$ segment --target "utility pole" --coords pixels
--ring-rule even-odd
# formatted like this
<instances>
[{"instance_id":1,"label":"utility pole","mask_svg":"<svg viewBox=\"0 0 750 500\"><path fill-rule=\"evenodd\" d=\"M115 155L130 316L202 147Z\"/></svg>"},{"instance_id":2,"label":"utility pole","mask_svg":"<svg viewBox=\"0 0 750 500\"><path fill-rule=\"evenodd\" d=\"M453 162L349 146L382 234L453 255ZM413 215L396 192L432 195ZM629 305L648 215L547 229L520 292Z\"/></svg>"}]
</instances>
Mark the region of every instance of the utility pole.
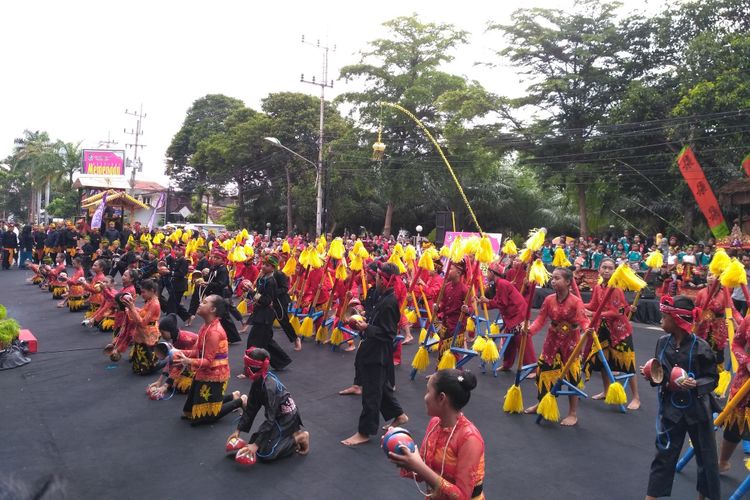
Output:
<instances>
[{"instance_id":1,"label":"utility pole","mask_svg":"<svg viewBox=\"0 0 750 500\"><path fill-rule=\"evenodd\" d=\"M142 103L138 112L125 110L125 114L132 116L136 118L136 129L124 129L125 134L134 136L134 143L130 144L125 143L127 148L133 147L133 160L131 166L131 182L130 180L131 189L133 189L135 184L135 173L142 170L142 163L139 154L139 148L144 148L145 144L139 144L140 136L144 133L142 129L142 121L147 116L143 112Z\"/></svg>"},{"instance_id":2,"label":"utility pole","mask_svg":"<svg viewBox=\"0 0 750 500\"><path fill-rule=\"evenodd\" d=\"M317 171L316 222L316 236L319 236L325 232L324 222L324 218L323 214L324 210L324 188L326 180L326 174L323 159L324 135L324 116L325 88L333 88L333 80L328 81L328 65L329 51L332 52L336 50L336 46L321 46L320 41L316 41L316 43L306 42L303 34L302 39L302 43L314 46L322 51L323 56L322 77L319 82L314 75L311 80L306 80L303 73L301 76L301 82L319 86L321 91L320 96L320 111L319 130Z\"/></svg>"},{"instance_id":3,"label":"utility pole","mask_svg":"<svg viewBox=\"0 0 750 500\"><path fill-rule=\"evenodd\" d=\"M108 138L105 140L100 140L98 144L98 148L106 147L106 149L110 149L112 145L116 145L120 143L112 139L111 138L110 131L108 131Z\"/></svg>"}]
</instances>

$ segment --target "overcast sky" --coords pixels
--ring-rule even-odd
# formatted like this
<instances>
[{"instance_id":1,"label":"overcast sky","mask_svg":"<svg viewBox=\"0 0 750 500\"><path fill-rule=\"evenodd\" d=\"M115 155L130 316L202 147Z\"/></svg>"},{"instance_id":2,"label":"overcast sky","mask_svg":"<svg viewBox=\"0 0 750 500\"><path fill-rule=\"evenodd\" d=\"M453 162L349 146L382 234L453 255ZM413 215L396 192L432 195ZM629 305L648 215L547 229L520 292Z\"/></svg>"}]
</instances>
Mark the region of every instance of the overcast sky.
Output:
<instances>
[{"instance_id":1,"label":"overcast sky","mask_svg":"<svg viewBox=\"0 0 750 500\"><path fill-rule=\"evenodd\" d=\"M2 73L0 100L0 159L11 152L14 138L21 136L24 129L47 131L53 139L82 143L83 148L95 148L110 135L120 149L134 140L122 131L135 128L135 119L123 112L142 107L146 115L141 142L147 145L141 155L145 170L139 178L162 180L165 151L193 101L209 93L220 93L241 99L249 106L258 108L260 100L272 92L289 91L319 95L319 88L299 82L301 72L308 78L321 73L321 51L301 43L301 36L337 47L330 59L330 78L337 78L339 67L358 62L358 52L366 48L367 42L387 34L381 23L394 17L418 13L423 21L448 22L471 33L470 44L457 51L450 71L478 80L488 89L506 94L517 94L519 79L507 65L492 69L474 66L476 62L499 62L493 53L504 42L498 33L484 33L488 21L507 22L515 8L533 6L570 8L571 0L526 0L522 2L382 0L378 2L334 1L225 1L109 0L103 1L47 0L39 1L4 1L0 3L0 38ZM327 97L345 90L344 82L337 82ZM644 0L628 1L628 6L645 4Z\"/></svg>"}]
</instances>

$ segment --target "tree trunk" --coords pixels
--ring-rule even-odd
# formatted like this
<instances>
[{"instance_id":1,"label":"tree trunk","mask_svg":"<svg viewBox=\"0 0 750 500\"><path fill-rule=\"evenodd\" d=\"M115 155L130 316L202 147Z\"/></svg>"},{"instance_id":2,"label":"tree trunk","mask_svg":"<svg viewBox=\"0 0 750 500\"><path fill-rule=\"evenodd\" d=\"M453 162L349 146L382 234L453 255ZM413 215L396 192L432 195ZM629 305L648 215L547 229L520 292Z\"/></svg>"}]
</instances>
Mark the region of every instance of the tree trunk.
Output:
<instances>
[{"instance_id":1,"label":"tree trunk","mask_svg":"<svg viewBox=\"0 0 750 500\"><path fill-rule=\"evenodd\" d=\"M578 204L579 212L580 234L581 237L586 238L588 235L588 228L586 208L586 185L579 180L578 185Z\"/></svg>"},{"instance_id":2,"label":"tree trunk","mask_svg":"<svg viewBox=\"0 0 750 500\"><path fill-rule=\"evenodd\" d=\"M285 166L286 180L286 214L287 234L291 233L293 226L292 197L291 180L290 172L288 166Z\"/></svg>"},{"instance_id":3,"label":"tree trunk","mask_svg":"<svg viewBox=\"0 0 750 500\"><path fill-rule=\"evenodd\" d=\"M383 235L387 237L391 235L392 229L392 220L394 209L394 203L390 201L387 204L383 231Z\"/></svg>"}]
</instances>

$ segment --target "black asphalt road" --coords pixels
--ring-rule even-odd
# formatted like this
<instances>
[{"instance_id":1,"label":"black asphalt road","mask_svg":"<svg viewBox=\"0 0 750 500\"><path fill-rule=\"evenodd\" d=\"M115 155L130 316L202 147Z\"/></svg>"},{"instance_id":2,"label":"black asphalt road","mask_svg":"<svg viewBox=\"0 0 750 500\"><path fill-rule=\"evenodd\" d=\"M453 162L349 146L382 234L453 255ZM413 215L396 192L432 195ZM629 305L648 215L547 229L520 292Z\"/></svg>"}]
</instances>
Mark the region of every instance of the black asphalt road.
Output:
<instances>
[{"instance_id":1,"label":"black asphalt road","mask_svg":"<svg viewBox=\"0 0 750 500\"><path fill-rule=\"evenodd\" d=\"M10 314L39 338L39 351L28 365L0 373L0 413L3 430L0 440L0 478L20 484L36 484L55 474L64 480L68 498L115 499L170 499L252 498L281 500L320 499L421 498L412 481L399 478L396 468L386 459L377 442L351 450L338 443L356 431L361 404L357 397L336 395L353 379L353 353L338 352L306 342L302 352L294 352L280 331L276 337L295 360L280 376L294 397L311 438L311 455L243 468L224 456L225 438L235 429L234 414L211 426L192 428L180 418L184 395L168 401L150 401L143 390L153 379L134 376L125 361L114 365L100 353L109 336L80 326L81 315L56 308L50 295L25 282L26 271L4 271L0 273L0 303L6 305ZM656 392L641 380L642 410L623 415L601 402L582 400L576 428L535 424L535 417L503 414L502 398L513 379L511 374L482 376L465 413L482 432L486 445L485 493L488 499L636 499L644 497L650 462L654 452ZM409 365L416 346L405 346L405 365L397 369L397 395L411 419L407 426L421 440L428 420L422 400L425 388L424 376L409 382ZM650 358L660 330L637 325L634 333L638 361ZM676 478L672 498L695 498L696 467L694 461ZM737 452L731 473L722 479L723 496L727 499L747 473ZM233 374L241 372L243 344L229 349ZM528 381L523 383L524 403L529 406L535 399L534 385ZM247 382L232 377L229 389L247 391ZM601 380L593 380L586 386L590 396L601 391ZM562 415L567 411L567 401L559 400ZM478 361L472 361L467 368L479 371ZM538 351L543 335L534 338Z\"/></svg>"}]
</instances>

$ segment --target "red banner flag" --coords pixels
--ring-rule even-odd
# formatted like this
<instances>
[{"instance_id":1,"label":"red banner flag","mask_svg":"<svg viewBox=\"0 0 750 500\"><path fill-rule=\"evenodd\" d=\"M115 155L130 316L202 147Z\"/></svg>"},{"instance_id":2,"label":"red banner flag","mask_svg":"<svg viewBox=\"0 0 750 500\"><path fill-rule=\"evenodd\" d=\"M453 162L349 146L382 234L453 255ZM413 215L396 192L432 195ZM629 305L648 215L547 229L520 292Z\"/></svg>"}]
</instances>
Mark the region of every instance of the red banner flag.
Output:
<instances>
[{"instance_id":1,"label":"red banner flag","mask_svg":"<svg viewBox=\"0 0 750 500\"><path fill-rule=\"evenodd\" d=\"M695 155L690 147L686 146L679 154L677 160L679 168L684 178L691 190L700 209L707 220L710 228L715 238L721 238L730 234L730 232L720 209L716 198Z\"/></svg>"},{"instance_id":2,"label":"red banner flag","mask_svg":"<svg viewBox=\"0 0 750 500\"><path fill-rule=\"evenodd\" d=\"M750 154L748 154L744 159L742 163L742 166L749 178L750 176Z\"/></svg>"}]
</instances>

